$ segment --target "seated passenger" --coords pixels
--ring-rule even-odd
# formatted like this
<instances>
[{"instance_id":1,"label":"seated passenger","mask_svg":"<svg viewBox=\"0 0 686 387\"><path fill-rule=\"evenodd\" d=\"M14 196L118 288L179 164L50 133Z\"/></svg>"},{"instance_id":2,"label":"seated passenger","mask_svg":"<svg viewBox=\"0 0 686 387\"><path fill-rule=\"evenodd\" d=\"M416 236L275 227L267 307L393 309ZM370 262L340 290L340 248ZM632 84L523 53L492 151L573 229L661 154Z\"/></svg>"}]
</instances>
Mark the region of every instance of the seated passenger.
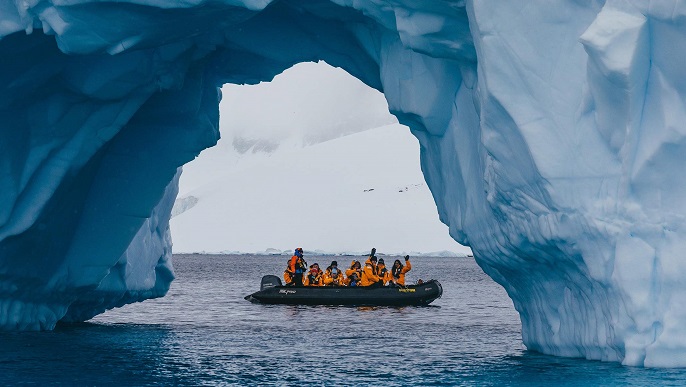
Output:
<instances>
[{"instance_id":1,"label":"seated passenger","mask_svg":"<svg viewBox=\"0 0 686 387\"><path fill-rule=\"evenodd\" d=\"M285 283L288 286L292 286L296 283L294 283L295 277L295 268L297 257L294 256L288 260L286 269L284 271L283 275Z\"/></svg>"},{"instance_id":2,"label":"seated passenger","mask_svg":"<svg viewBox=\"0 0 686 387\"><path fill-rule=\"evenodd\" d=\"M386 286L392 280L392 276L391 273L385 266L384 260L381 257L378 261L377 268L377 274L379 277L382 284L382 286Z\"/></svg>"},{"instance_id":3,"label":"seated passenger","mask_svg":"<svg viewBox=\"0 0 686 387\"><path fill-rule=\"evenodd\" d=\"M410 271L412 267L409 259L409 255L405 255L405 260L406 264L404 265L401 264L400 260L395 260L394 264L390 271L391 273L391 279L394 284L401 286L405 286L405 274Z\"/></svg>"},{"instance_id":4,"label":"seated passenger","mask_svg":"<svg viewBox=\"0 0 686 387\"><path fill-rule=\"evenodd\" d=\"M304 280L304 286L322 286L322 273L317 263L315 263L309 267L308 273Z\"/></svg>"},{"instance_id":5,"label":"seated passenger","mask_svg":"<svg viewBox=\"0 0 686 387\"><path fill-rule=\"evenodd\" d=\"M337 263L337 261L332 261L331 265L332 271L332 276L334 279L334 283L338 286L346 286L344 274L342 270L338 268Z\"/></svg>"},{"instance_id":6,"label":"seated passenger","mask_svg":"<svg viewBox=\"0 0 686 387\"><path fill-rule=\"evenodd\" d=\"M358 286L361 278L361 265L359 261L353 260L349 269L347 269L345 273L346 275L345 283L349 286Z\"/></svg>"},{"instance_id":7,"label":"seated passenger","mask_svg":"<svg viewBox=\"0 0 686 387\"><path fill-rule=\"evenodd\" d=\"M365 263L365 265L362 271L361 280L360 286L381 286L380 279L376 272L376 267L377 257L372 255Z\"/></svg>"},{"instance_id":8,"label":"seated passenger","mask_svg":"<svg viewBox=\"0 0 686 387\"><path fill-rule=\"evenodd\" d=\"M346 269L345 273L346 277L350 277L353 273L359 270L360 266L359 261L355 260L353 260L349 269Z\"/></svg>"},{"instance_id":9,"label":"seated passenger","mask_svg":"<svg viewBox=\"0 0 686 387\"><path fill-rule=\"evenodd\" d=\"M360 280L361 282L360 275L358 275L358 272L353 272L351 276L346 278L347 287L348 286L353 287L360 286Z\"/></svg>"},{"instance_id":10,"label":"seated passenger","mask_svg":"<svg viewBox=\"0 0 686 387\"><path fill-rule=\"evenodd\" d=\"M294 285L293 280L294 282L294 277L293 273L290 272L288 268L283 272L284 284L285 282L286 286L290 286Z\"/></svg>"},{"instance_id":11,"label":"seated passenger","mask_svg":"<svg viewBox=\"0 0 686 387\"><path fill-rule=\"evenodd\" d=\"M345 282L344 277L342 273L337 266L328 266L323 276L323 282L324 286L345 286Z\"/></svg>"}]
</instances>

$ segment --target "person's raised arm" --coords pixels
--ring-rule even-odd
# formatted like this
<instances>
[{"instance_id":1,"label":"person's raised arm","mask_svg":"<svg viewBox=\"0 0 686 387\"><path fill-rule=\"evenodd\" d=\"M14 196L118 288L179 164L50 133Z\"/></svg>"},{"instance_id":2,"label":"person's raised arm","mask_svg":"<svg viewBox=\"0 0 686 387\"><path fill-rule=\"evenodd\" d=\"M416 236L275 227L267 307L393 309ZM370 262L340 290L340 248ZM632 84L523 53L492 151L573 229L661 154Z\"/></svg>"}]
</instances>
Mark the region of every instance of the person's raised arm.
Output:
<instances>
[{"instance_id":1,"label":"person's raised arm","mask_svg":"<svg viewBox=\"0 0 686 387\"><path fill-rule=\"evenodd\" d=\"M411 263L409 259L409 255L407 255L403 258L405 258L405 264L402 270L403 275L412 269Z\"/></svg>"}]
</instances>

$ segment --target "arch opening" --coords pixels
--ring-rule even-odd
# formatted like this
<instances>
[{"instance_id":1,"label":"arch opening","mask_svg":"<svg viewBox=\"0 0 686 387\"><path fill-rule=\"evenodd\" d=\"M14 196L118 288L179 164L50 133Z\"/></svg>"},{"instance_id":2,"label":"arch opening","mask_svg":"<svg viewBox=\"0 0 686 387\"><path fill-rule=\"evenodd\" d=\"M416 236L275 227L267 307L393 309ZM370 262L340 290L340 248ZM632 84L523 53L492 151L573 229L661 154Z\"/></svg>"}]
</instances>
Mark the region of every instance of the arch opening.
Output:
<instances>
[{"instance_id":1,"label":"arch opening","mask_svg":"<svg viewBox=\"0 0 686 387\"><path fill-rule=\"evenodd\" d=\"M197 159L185 165L170 225L175 253L287 253L296 245L325 254L359 254L374 245L386 254L439 255L467 255L470 251L450 238L447 227L439 222L434 203L419 168L419 145L409 132L390 114L383 96L342 70L321 62L297 64L269 82L253 86L228 85L223 88L220 109L220 130L222 137L215 147L203 151Z\"/></svg>"}]
</instances>

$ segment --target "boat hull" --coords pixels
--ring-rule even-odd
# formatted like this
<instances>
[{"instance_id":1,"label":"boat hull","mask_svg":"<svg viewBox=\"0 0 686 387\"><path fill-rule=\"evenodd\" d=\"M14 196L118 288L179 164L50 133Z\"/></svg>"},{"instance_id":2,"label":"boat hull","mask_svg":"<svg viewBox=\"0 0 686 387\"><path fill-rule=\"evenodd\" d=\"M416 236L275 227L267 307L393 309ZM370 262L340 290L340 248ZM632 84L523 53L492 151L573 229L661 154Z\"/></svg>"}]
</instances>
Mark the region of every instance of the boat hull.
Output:
<instances>
[{"instance_id":1,"label":"boat hull","mask_svg":"<svg viewBox=\"0 0 686 387\"><path fill-rule=\"evenodd\" d=\"M265 304L318 305L378 306L420 306L429 304L442 295L442 286L438 281L432 280L420 285L412 285L403 288L395 287L304 287L280 286L268 287L244 298L248 301Z\"/></svg>"}]
</instances>

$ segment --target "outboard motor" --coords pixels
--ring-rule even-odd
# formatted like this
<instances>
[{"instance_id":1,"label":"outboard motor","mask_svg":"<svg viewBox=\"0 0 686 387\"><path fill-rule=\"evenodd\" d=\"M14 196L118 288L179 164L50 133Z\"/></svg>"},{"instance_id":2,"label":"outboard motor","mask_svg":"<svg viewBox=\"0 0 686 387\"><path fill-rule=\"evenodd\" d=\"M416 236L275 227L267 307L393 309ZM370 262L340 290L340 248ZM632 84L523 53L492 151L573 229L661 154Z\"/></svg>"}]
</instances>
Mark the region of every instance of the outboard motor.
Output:
<instances>
[{"instance_id":1,"label":"outboard motor","mask_svg":"<svg viewBox=\"0 0 686 387\"><path fill-rule=\"evenodd\" d=\"M282 284L281 280L278 276L272 275L266 275L262 277L261 283L261 287L260 289L261 291L269 288L278 286L282 286Z\"/></svg>"}]
</instances>

